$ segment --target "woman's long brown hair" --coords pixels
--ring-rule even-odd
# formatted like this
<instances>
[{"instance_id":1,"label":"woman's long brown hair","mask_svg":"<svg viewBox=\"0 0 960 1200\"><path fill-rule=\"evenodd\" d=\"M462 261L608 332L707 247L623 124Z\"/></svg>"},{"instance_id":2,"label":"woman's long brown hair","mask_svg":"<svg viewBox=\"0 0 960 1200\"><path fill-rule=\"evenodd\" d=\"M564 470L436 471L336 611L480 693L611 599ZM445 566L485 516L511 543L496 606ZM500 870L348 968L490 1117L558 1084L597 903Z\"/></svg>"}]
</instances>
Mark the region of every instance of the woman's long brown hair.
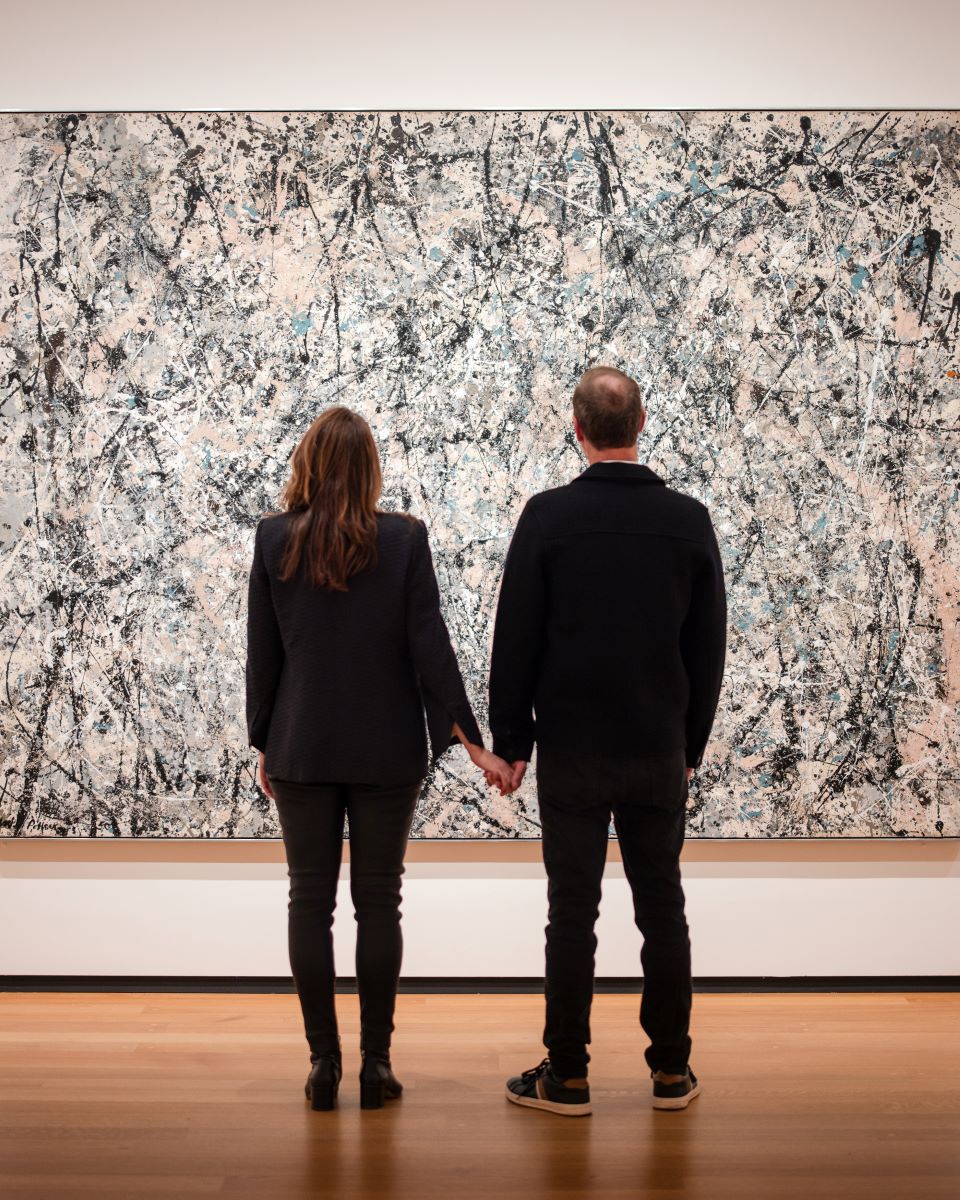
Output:
<instances>
[{"instance_id":1,"label":"woman's long brown hair","mask_svg":"<svg viewBox=\"0 0 960 1200\"><path fill-rule=\"evenodd\" d=\"M381 465L372 431L362 416L343 406L332 406L315 419L297 446L291 458L291 475L281 496L281 508L296 514L291 521L279 576L281 580L293 579L304 557L309 580L315 587L345 591L349 577L375 564L377 557L377 506L382 487Z\"/></svg>"}]
</instances>

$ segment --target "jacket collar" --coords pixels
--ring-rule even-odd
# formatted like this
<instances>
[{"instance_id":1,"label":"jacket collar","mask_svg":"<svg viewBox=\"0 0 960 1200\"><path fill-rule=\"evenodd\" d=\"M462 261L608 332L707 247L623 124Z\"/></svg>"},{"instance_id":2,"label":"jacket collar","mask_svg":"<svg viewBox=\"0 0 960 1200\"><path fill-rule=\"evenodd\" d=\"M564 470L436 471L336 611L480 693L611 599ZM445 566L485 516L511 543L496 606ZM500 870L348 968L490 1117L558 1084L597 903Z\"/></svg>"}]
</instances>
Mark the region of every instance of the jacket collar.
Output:
<instances>
[{"instance_id":1,"label":"jacket collar","mask_svg":"<svg viewBox=\"0 0 960 1200\"><path fill-rule=\"evenodd\" d=\"M665 485L665 481L646 465L629 463L624 465L616 462L599 462L590 466L579 475L574 482L595 481L606 481L611 480L636 484L643 483Z\"/></svg>"}]
</instances>

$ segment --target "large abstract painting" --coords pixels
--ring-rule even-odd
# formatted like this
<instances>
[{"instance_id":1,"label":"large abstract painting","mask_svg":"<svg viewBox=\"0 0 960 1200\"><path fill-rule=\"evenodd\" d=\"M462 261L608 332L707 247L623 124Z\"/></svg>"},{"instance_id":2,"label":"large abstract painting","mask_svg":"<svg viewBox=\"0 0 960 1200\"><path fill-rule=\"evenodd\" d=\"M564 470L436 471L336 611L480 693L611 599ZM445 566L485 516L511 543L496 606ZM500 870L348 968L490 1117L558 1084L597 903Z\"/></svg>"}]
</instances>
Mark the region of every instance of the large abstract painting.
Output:
<instances>
[{"instance_id":1,"label":"large abstract painting","mask_svg":"<svg viewBox=\"0 0 960 1200\"><path fill-rule=\"evenodd\" d=\"M428 521L449 626L481 722L492 614L511 526L529 494L570 479L584 467L570 431L570 390L587 365L611 362L638 378L650 411L641 456L671 484L710 505L726 565L730 618L727 674L711 745L690 796L691 837L954 836L960 834L958 547L960 252L960 114L941 112L590 112L8 114L0 117L0 347L2 370L0 659L3 667L1 833L8 836L277 837L274 813L257 786L243 719L246 584L256 520L277 501L290 451L316 413L333 401L357 407L374 425L386 473L384 507L410 509ZM460 752L449 752L425 785L414 834L442 838L535 838L539 831L533 781L510 799L490 794Z\"/></svg>"}]
</instances>

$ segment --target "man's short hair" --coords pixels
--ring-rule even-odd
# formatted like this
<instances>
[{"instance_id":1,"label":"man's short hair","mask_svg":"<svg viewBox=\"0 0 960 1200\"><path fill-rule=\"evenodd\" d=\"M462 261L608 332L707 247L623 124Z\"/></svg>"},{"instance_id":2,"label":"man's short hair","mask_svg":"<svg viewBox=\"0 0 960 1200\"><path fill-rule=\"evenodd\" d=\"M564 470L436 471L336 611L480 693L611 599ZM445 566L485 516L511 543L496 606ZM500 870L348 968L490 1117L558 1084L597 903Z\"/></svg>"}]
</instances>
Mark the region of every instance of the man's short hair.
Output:
<instances>
[{"instance_id":1,"label":"man's short hair","mask_svg":"<svg viewBox=\"0 0 960 1200\"><path fill-rule=\"evenodd\" d=\"M636 381L614 367L599 366L587 370L581 378L573 394L573 408L585 438L599 450L632 446L637 440L643 415L642 395Z\"/></svg>"}]
</instances>

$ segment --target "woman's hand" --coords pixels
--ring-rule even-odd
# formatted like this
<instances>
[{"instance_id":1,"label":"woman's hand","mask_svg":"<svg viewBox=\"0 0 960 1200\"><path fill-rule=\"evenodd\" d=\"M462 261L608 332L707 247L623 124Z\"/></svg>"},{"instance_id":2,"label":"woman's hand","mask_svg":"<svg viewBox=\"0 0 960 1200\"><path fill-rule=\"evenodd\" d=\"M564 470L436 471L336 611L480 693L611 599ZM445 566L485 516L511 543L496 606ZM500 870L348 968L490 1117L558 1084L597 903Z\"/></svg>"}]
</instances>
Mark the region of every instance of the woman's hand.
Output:
<instances>
[{"instance_id":1,"label":"woman's hand","mask_svg":"<svg viewBox=\"0 0 960 1200\"><path fill-rule=\"evenodd\" d=\"M262 750L259 755L259 780L261 788L270 799L274 799L274 794L265 770L265 755Z\"/></svg>"}]
</instances>

